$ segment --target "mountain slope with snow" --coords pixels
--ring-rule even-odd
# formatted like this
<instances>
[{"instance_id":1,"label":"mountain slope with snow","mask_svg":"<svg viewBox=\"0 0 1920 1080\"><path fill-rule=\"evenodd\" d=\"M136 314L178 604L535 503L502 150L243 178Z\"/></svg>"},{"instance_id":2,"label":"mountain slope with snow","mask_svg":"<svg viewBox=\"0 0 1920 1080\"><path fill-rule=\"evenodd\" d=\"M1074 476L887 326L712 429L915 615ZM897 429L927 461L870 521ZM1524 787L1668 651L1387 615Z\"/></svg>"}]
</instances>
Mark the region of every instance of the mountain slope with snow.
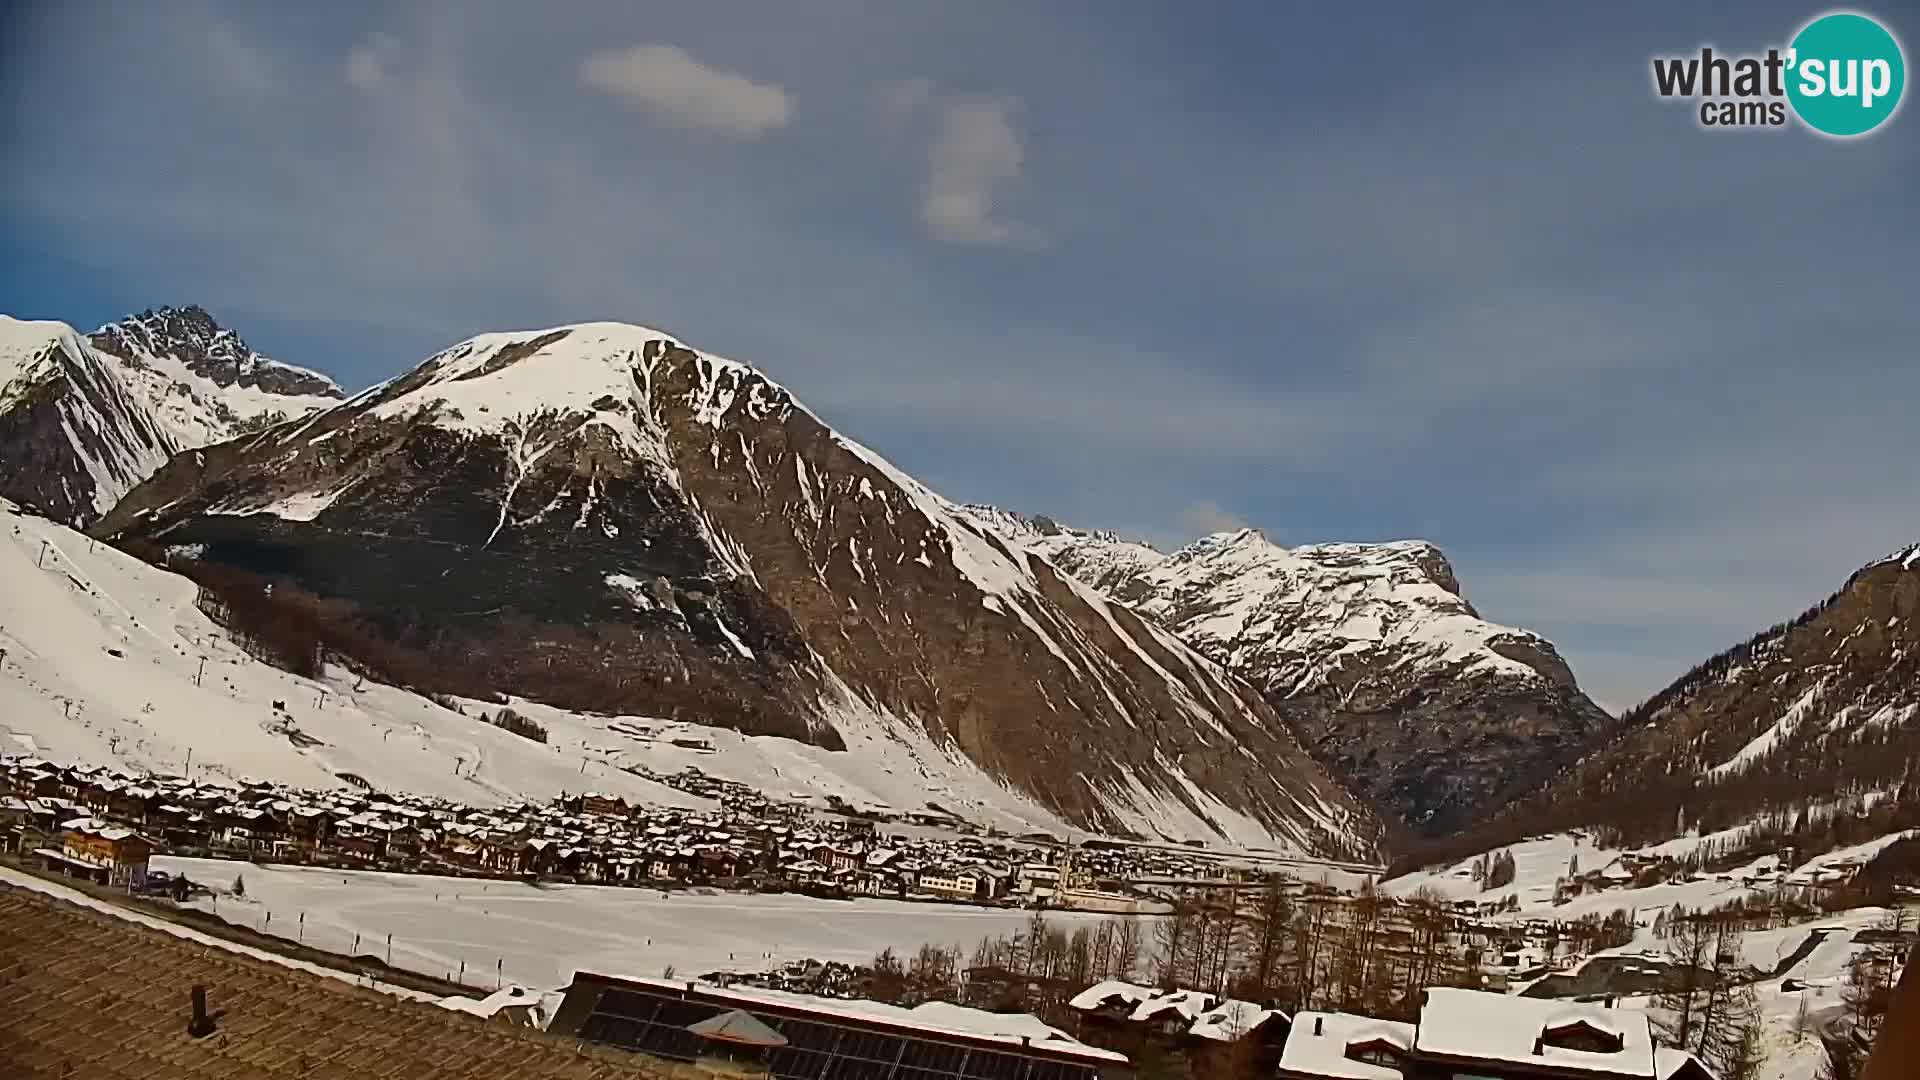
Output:
<instances>
[{"instance_id":1,"label":"mountain slope with snow","mask_svg":"<svg viewBox=\"0 0 1920 1080\"><path fill-rule=\"evenodd\" d=\"M1251 528L1211 535L1169 555L1106 533L1081 531L987 507L975 507L975 519L1135 608L1194 648L1256 685L1281 714L1296 725L1323 763L1417 830L1435 834L1458 828L1540 782L1574 759L1610 721L1580 690L1569 669L1548 641L1531 632L1486 622L1463 597L1451 567L1437 548L1425 542L1311 545L1288 550Z\"/></svg>"},{"instance_id":2,"label":"mountain slope with snow","mask_svg":"<svg viewBox=\"0 0 1920 1080\"><path fill-rule=\"evenodd\" d=\"M1000 536L863 446L840 435L754 368L689 349L658 330L599 323L475 337L325 412L177 458L122 502L99 531L197 551L221 564L288 578L315 595L345 602L397 642L435 639L434 672L566 705L634 711L839 749L858 731L906 731L963 758L1070 821L1094 829L1327 853L1372 851L1378 824L1317 766L1260 696L1154 624Z\"/></svg>"},{"instance_id":3,"label":"mountain slope with snow","mask_svg":"<svg viewBox=\"0 0 1920 1080\"><path fill-rule=\"evenodd\" d=\"M1509 813L1512 829L1602 824L1637 842L1693 832L1714 832L1767 815L1775 820L1749 839L1817 850L1920 824L1920 596L1920 544L1859 568L1828 600L1707 660L1622 718L1619 734ZM1837 819L1814 811L1837 800L1866 806Z\"/></svg>"},{"instance_id":4,"label":"mountain slope with snow","mask_svg":"<svg viewBox=\"0 0 1920 1080\"><path fill-rule=\"evenodd\" d=\"M164 463L181 445L174 433L156 420L143 398L125 384L111 360L99 354L63 323L19 320L0 315L0 496L28 502L63 520L88 523L107 511L124 493Z\"/></svg>"},{"instance_id":5,"label":"mountain slope with snow","mask_svg":"<svg viewBox=\"0 0 1920 1080\"><path fill-rule=\"evenodd\" d=\"M65 324L0 317L0 494L29 503L64 521L85 525L106 512L124 494L178 451L217 442L338 403L341 390L323 376L261 357L199 308L161 308L103 327L85 340Z\"/></svg>"}]
</instances>

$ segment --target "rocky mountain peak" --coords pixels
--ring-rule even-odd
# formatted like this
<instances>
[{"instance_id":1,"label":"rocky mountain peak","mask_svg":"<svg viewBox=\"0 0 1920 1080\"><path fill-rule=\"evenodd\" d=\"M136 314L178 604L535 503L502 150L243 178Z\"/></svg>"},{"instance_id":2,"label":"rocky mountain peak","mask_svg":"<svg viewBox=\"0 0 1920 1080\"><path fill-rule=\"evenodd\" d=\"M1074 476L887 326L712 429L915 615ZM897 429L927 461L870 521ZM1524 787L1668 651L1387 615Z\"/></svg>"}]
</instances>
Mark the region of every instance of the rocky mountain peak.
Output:
<instances>
[{"instance_id":1,"label":"rocky mountain peak","mask_svg":"<svg viewBox=\"0 0 1920 1080\"><path fill-rule=\"evenodd\" d=\"M93 347L131 363L146 357L174 358L193 373L223 388L238 386L280 395L342 398L342 390L333 380L319 373L269 359L252 349L235 331L219 324L205 309L197 305L151 308L100 328L89 337Z\"/></svg>"}]
</instances>

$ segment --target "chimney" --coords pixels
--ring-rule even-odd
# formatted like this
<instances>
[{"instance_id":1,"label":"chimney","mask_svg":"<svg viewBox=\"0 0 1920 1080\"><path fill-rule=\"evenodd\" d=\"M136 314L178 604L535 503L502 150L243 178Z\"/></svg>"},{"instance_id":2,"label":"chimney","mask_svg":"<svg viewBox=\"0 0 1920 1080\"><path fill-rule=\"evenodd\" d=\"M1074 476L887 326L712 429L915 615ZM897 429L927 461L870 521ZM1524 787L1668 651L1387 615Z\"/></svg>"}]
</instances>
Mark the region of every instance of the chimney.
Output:
<instances>
[{"instance_id":1,"label":"chimney","mask_svg":"<svg viewBox=\"0 0 1920 1080\"><path fill-rule=\"evenodd\" d=\"M1541 1034L1534 1041L1532 1053L1537 1056L1543 1055L1544 1045L1544 1038Z\"/></svg>"},{"instance_id":2,"label":"chimney","mask_svg":"<svg viewBox=\"0 0 1920 1080\"><path fill-rule=\"evenodd\" d=\"M1323 1035L1323 1026L1324 1016L1316 1015L1314 1023L1314 1028L1313 1035L1318 1036Z\"/></svg>"},{"instance_id":3,"label":"chimney","mask_svg":"<svg viewBox=\"0 0 1920 1080\"><path fill-rule=\"evenodd\" d=\"M1615 998L1613 995L1609 995L1605 998L1604 1007L1608 1009L1613 1009L1615 1006Z\"/></svg>"},{"instance_id":4,"label":"chimney","mask_svg":"<svg viewBox=\"0 0 1920 1080\"><path fill-rule=\"evenodd\" d=\"M203 1038L215 1032L215 1025L207 1009L207 989L205 985L195 984L191 990L191 1005L192 1015L188 1029L189 1036L193 1038Z\"/></svg>"}]
</instances>

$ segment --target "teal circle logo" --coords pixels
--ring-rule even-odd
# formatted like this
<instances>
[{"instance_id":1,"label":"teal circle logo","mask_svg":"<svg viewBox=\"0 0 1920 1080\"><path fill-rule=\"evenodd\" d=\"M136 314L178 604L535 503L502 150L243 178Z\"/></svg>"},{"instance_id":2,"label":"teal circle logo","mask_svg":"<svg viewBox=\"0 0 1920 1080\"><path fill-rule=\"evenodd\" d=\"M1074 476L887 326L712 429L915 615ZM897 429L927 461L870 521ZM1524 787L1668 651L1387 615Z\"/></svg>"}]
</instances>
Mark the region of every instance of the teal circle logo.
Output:
<instances>
[{"instance_id":1,"label":"teal circle logo","mask_svg":"<svg viewBox=\"0 0 1920 1080\"><path fill-rule=\"evenodd\" d=\"M1833 137L1853 137L1871 132L1893 115L1902 97L1905 79L1904 56L1896 38L1876 20L1853 12L1836 12L1816 18L1801 29L1790 44L1787 95L1798 118L1817 131Z\"/></svg>"}]
</instances>

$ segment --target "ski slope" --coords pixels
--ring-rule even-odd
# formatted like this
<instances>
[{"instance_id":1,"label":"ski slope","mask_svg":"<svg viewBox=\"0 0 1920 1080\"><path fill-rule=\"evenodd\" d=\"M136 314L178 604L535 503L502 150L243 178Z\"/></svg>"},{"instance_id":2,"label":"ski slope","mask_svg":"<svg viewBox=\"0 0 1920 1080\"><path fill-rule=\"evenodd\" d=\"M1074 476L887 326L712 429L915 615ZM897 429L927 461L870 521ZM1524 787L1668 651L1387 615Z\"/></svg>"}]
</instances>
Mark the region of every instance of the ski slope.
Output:
<instances>
[{"instance_id":1,"label":"ski slope","mask_svg":"<svg viewBox=\"0 0 1920 1080\"><path fill-rule=\"evenodd\" d=\"M872 809L927 811L931 802L966 821L1019 833L1083 834L912 727L850 712L835 719L850 749L839 752L791 740L647 718L588 716L516 699L512 707L547 727L549 742L541 745L479 720L485 702L464 702L465 715L418 695L329 668L323 680L298 677L252 659L194 605L194 584L0 500L0 752L27 752L58 761L98 763L199 778L270 780L314 789L341 788L351 773L375 787L481 805L547 800L564 792L599 791L644 804L705 808L712 803L635 773L672 774L691 766L779 798L826 806L829 796Z\"/></svg>"},{"instance_id":2,"label":"ski slope","mask_svg":"<svg viewBox=\"0 0 1920 1080\"><path fill-rule=\"evenodd\" d=\"M301 678L251 659L194 605L195 585L46 520L21 514L9 506L0 511L0 713L0 749L29 752L56 760L105 763L201 778L266 779L317 789L343 787L342 773L357 775L376 787L485 805L553 797L564 790L601 790L644 802L688 806L708 804L667 786L605 766L560 732L551 745L538 744L406 692L330 670L324 681ZM303 735L297 742L282 730L289 724ZM275 702L285 702L286 712L276 719Z\"/></svg>"}]
</instances>

